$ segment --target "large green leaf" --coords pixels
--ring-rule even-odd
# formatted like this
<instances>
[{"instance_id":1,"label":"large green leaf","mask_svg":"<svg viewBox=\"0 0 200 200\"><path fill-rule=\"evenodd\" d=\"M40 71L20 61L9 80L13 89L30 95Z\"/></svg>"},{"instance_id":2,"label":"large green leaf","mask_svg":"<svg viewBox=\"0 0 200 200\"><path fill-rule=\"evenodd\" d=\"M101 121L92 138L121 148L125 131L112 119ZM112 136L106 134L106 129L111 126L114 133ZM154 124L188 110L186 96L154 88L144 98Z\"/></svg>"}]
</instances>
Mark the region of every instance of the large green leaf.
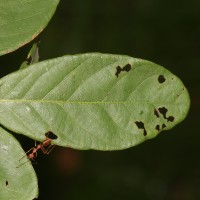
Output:
<instances>
[{"instance_id":1,"label":"large green leaf","mask_svg":"<svg viewBox=\"0 0 200 200\"><path fill-rule=\"evenodd\" d=\"M38 196L38 191L37 178L33 169L32 165L28 162L23 165L19 162L19 159L25 155L25 153L18 142L17 141L12 135L1 128L0 129L0 199L3 200L31 200ZM23 162L26 162L27 159L26 156Z\"/></svg>"},{"instance_id":2,"label":"large green leaf","mask_svg":"<svg viewBox=\"0 0 200 200\"><path fill-rule=\"evenodd\" d=\"M54 13L59 0L0 0L0 55L8 53L15 50L20 47L32 40L42 31L49 21Z\"/></svg>"},{"instance_id":3,"label":"large green leaf","mask_svg":"<svg viewBox=\"0 0 200 200\"><path fill-rule=\"evenodd\" d=\"M71 56L66 56L34 64L27 68L6 76L0 80L0 124L14 131L28 136L36 140L41 141L45 139L45 132L50 131L54 132L59 138L53 141L57 145L73 147L79 149L88 149L111 150L127 148L138 144L146 140L154 137L163 130L170 129L180 122L186 117L189 107L190 101L188 93L181 81L174 75L167 70L160 66L151 62L126 56L93 53Z\"/></svg>"}]
</instances>

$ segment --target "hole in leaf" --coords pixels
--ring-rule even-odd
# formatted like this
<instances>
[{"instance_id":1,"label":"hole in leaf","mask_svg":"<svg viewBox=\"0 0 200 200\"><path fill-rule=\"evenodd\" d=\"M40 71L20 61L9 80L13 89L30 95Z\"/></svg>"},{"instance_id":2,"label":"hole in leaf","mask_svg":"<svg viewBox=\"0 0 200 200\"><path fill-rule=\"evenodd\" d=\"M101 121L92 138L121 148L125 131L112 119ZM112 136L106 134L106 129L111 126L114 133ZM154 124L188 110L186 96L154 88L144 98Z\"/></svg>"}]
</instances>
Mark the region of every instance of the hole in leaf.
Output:
<instances>
[{"instance_id":1,"label":"hole in leaf","mask_svg":"<svg viewBox=\"0 0 200 200\"><path fill-rule=\"evenodd\" d=\"M157 118L159 118L159 114L157 110L158 109L154 109L154 114L155 114Z\"/></svg>"},{"instance_id":2,"label":"hole in leaf","mask_svg":"<svg viewBox=\"0 0 200 200\"><path fill-rule=\"evenodd\" d=\"M118 79L118 76L121 71L121 67L119 66L117 66L116 69L117 70L115 74L117 77Z\"/></svg>"},{"instance_id":3,"label":"hole in leaf","mask_svg":"<svg viewBox=\"0 0 200 200\"><path fill-rule=\"evenodd\" d=\"M167 121L173 122L174 121L174 117L173 116L169 116L167 119Z\"/></svg>"},{"instance_id":4,"label":"hole in leaf","mask_svg":"<svg viewBox=\"0 0 200 200\"><path fill-rule=\"evenodd\" d=\"M160 125L156 125L155 129L159 131L160 131Z\"/></svg>"},{"instance_id":5,"label":"hole in leaf","mask_svg":"<svg viewBox=\"0 0 200 200\"><path fill-rule=\"evenodd\" d=\"M117 70L115 74L117 78L118 78L118 77L122 70L123 71L129 72L131 69L131 65L129 63L127 64L123 67L122 68L119 66L116 67L116 71Z\"/></svg>"},{"instance_id":6,"label":"hole in leaf","mask_svg":"<svg viewBox=\"0 0 200 200\"><path fill-rule=\"evenodd\" d=\"M141 121L136 121L135 123L139 129L143 129L144 130L143 135L146 136L147 135L147 131L146 130L143 122Z\"/></svg>"},{"instance_id":7,"label":"hole in leaf","mask_svg":"<svg viewBox=\"0 0 200 200\"><path fill-rule=\"evenodd\" d=\"M162 108L158 108L159 112L163 115L164 119L166 119L169 123L169 121L172 122L173 122L175 118L172 116L167 117L166 115L168 111L168 109L164 107L160 107Z\"/></svg>"},{"instance_id":8,"label":"hole in leaf","mask_svg":"<svg viewBox=\"0 0 200 200\"><path fill-rule=\"evenodd\" d=\"M6 186L8 186L8 181L6 179Z\"/></svg>"},{"instance_id":9,"label":"hole in leaf","mask_svg":"<svg viewBox=\"0 0 200 200\"><path fill-rule=\"evenodd\" d=\"M165 124L162 124L162 129L163 129L167 126Z\"/></svg>"},{"instance_id":10,"label":"hole in leaf","mask_svg":"<svg viewBox=\"0 0 200 200\"><path fill-rule=\"evenodd\" d=\"M164 108L166 107L160 107L162 108L158 108L159 112L163 115L164 119L166 119L166 114L168 110L169 109Z\"/></svg>"},{"instance_id":11,"label":"hole in leaf","mask_svg":"<svg viewBox=\"0 0 200 200\"><path fill-rule=\"evenodd\" d=\"M124 66L122 70L123 71L129 72L131 70L131 66L132 65L128 64Z\"/></svg>"},{"instance_id":12,"label":"hole in leaf","mask_svg":"<svg viewBox=\"0 0 200 200\"><path fill-rule=\"evenodd\" d=\"M159 75L158 80L159 83L164 83L166 79L165 78L163 75Z\"/></svg>"},{"instance_id":13,"label":"hole in leaf","mask_svg":"<svg viewBox=\"0 0 200 200\"><path fill-rule=\"evenodd\" d=\"M45 133L45 136L49 138L50 139L54 140L58 138L58 136L53 133L54 132L49 131Z\"/></svg>"}]
</instances>

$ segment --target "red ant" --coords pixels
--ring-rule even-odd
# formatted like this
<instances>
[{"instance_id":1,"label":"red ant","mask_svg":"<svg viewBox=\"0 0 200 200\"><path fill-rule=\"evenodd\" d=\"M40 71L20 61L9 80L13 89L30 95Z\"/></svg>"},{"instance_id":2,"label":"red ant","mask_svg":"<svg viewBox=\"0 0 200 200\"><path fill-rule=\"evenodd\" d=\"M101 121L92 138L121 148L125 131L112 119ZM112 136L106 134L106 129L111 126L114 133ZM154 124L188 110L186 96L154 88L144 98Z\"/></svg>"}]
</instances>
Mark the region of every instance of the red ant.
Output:
<instances>
[{"instance_id":1,"label":"red ant","mask_svg":"<svg viewBox=\"0 0 200 200\"><path fill-rule=\"evenodd\" d=\"M52 150L55 146L52 144L51 143L52 140L57 138L57 136L50 131L49 130L46 134L45 132L46 138L46 139L42 142L39 144L37 146L35 141L35 147L33 147L26 152L26 155L24 155L21 159L20 157L19 161L23 159L26 156L28 157L28 160L20 165L20 166L16 167L18 168L23 165L30 160L34 161L34 160L37 156L37 152L40 148L44 154L48 155ZM52 134L52 135L50 139L49 135ZM47 147L46 149L44 148Z\"/></svg>"}]
</instances>

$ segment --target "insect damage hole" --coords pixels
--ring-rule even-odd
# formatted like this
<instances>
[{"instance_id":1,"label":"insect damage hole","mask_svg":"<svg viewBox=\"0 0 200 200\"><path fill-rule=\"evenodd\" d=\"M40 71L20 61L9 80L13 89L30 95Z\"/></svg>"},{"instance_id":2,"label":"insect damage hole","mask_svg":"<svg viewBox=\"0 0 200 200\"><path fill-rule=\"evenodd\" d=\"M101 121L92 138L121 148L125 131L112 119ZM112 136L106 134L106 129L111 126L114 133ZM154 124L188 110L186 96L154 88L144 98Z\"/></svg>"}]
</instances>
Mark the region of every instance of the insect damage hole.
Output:
<instances>
[{"instance_id":1,"label":"insect damage hole","mask_svg":"<svg viewBox=\"0 0 200 200\"><path fill-rule=\"evenodd\" d=\"M158 131L160 131L160 125L156 125L155 129Z\"/></svg>"},{"instance_id":2,"label":"insect damage hole","mask_svg":"<svg viewBox=\"0 0 200 200\"><path fill-rule=\"evenodd\" d=\"M162 114L164 119L165 119L169 122L173 122L175 118L172 116L167 117L166 115L168 111L168 109L164 107L160 107L159 109L158 107L159 112Z\"/></svg>"},{"instance_id":3,"label":"insect damage hole","mask_svg":"<svg viewBox=\"0 0 200 200\"><path fill-rule=\"evenodd\" d=\"M159 75L158 80L159 83L164 83L166 80L164 76L165 75Z\"/></svg>"},{"instance_id":4,"label":"insect damage hole","mask_svg":"<svg viewBox=\"0 0 200 200\"><path fill-rule=\"evenodd\" d=\"M8 181L6 179L6 186L8 186Z\"/></svg>"},{"instance_id":5,"label":"insect damage hole","mask_svg":"<svg viewBox=\"0 0 200 200\"><path fill-rule=\"evenodd\" d=\"M164 124L162 124L162 129L166 128L166 125Z\"/></svg>"},{"instance_id":6,"label":"insect damage hole","mask_svg":"<svg viewBox=\"0 0 200 200\"><path fill-rule=\"evenodd\" d=\"M147 135L147 131L146 130L143 122L141 121L136 121L135 123L139 129L143 129L144 130L143 135L146 136Z\"/></svg>"},{"instance_id":7,"label":"insect damage hole","mask_svg":"<svg viewBox=\"0 0 200 200\"><path fill-rule=\"evenodd\" d=\"M123 67L117 66L116 69L116 73L115 74L118 79L119 74L123 71L129 72L131 69L131 65L129 63L127 64Z\"/></svg>"},{"instance_id":8,"label":"insect damage hole","mask_svg":"<svg viewBox=\"0 0 200 200\"><path fill-rule=\"evenodd\" d=\"M131 70L131 66L132 65L128 64L124 66L122 70L128 72Z\"/></svg>"}]
</instances>

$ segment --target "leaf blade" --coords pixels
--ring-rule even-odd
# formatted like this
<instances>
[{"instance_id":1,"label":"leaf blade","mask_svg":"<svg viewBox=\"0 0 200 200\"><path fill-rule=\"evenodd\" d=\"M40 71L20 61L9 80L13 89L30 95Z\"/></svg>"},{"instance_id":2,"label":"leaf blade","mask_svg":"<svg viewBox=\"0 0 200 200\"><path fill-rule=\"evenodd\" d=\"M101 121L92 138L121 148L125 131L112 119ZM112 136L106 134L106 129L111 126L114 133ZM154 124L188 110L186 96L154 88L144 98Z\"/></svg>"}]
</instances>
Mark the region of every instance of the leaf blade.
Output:
<instances>
[{"instance_id":1,"label":"leaf blade","mask_svg":"<svg viewBox=\"0 0 200 200\"><path fill-rule=\"evenodd\" d=\"M39 0L21 0L9 1L2 0L0 6L0 55L8 53L17 49L32 40L42 31L49 21L54 13L57 6L59 0L49 0L45 1Z\"/></svg>"},{"instance_id":2,"label":"leaf blade","mask_svg":"<svg viewBox=\"0 0 200 200\"><path fill-rule=\"evenodd\" d=\"M0 128L0 155L1 159L0 168L0 199L13 199L25 200L37 198L38 195L37 178L33 169L32 165L28 162L22 166L18 168L19 164L20 166L19 158L25 155L25 153L15 138L7 132L4 129Z\"/></svg>"},{"instance_id":3,"label":"leaf blade","mask_svg":"<svg viewBox=\"0 0 200 200\"><path fill-rule=\"evenodd\" d=\"M167 70L151 62L124 56L93 53L73 56L67 56L39 63L26 69L3 78L0 82L0 114L1 116L0 123L14 131L24 134L30 137L41 141L45 138L44 133L50 130L59 136L58 140L54 141L56 145L67 146L79 149L90 149L109 150L122 149L134 146L146 140L154 137L163 130L168 130L184 119L188 111L190 102L188 93L181 81ZM131 66L131 70L127 71L122 69L128 64ZM164 107L167 110L165 114L159 112L159 109ZM160 84L159 79L161 74L166 80ZM173 122L167 120L171 117L177 116ZM116 76L117 66L121 69L120 73ZM155 109L158 113L158 118L155 114ZM13 124L7 122L12 120Z\"/></svg>"}]
</instances>

